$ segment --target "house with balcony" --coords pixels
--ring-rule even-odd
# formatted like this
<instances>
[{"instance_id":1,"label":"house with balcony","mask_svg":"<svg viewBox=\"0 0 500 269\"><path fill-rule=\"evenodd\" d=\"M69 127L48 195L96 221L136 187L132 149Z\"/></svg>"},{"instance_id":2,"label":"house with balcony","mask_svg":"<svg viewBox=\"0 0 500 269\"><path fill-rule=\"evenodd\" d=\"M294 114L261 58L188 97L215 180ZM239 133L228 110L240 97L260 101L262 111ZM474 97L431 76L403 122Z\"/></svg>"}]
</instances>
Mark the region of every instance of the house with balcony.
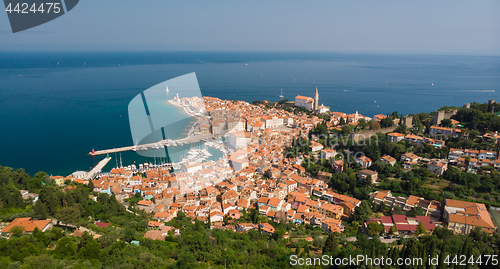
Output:
<instances>
[{"instance_id":1,"label":"house with balcony","mask_svg":"<svg viewBox=\"0 0 500 269\"><path fill-rule=\"evenodd\" d=\"M444 160L434 160L427 164L427 169L433 174L440 176L442 176L447 169L448 167L448 162Z\"/></svg>"},{"instance_id":2,"label":"house with balcony","mask_svg":"<svg viewBox=\"0 0 500 269\"><path fill-rule=\"evenodd\" d=\"M371 166L372 164L372 160L369 158L365 156L361 156L363 157L356 158L356 161L361 167L366 169L367 168Z\"/></svg>"},{"instance_id":3,"label":"house with balcony","mask_svg":"<svg viewBox=\"0 0 500 269\"><path fill-rule=\"evenodd\" d=\"M389 155L385 155L383 156L382 156L380 160L386 164L393 166L395 165L396 161L396 159Z\"/></svg>"},{"instance_id":4,"label":"house with balcony","mask_svg":"<svg viewBox=\"0 0 500 269\"><path fill-rule=\"evenodd\" d=\"M392 142L397 143L400 141L404 140L405 136L404 134L398 133L394 132L396 133L391 133L387 134L387 140Z\"/></svg>"}]
</instances>

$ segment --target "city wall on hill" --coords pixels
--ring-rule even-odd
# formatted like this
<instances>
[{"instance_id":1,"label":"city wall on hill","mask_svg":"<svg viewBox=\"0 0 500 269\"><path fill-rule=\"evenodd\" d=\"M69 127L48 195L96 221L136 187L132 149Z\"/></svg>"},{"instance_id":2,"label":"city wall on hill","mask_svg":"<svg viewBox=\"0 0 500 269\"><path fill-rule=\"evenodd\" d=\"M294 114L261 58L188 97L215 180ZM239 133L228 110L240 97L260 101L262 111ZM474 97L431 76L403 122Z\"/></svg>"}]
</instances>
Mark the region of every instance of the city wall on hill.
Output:
<instances>
[{"instance_id":1,"label":"city wall on hill","mask_svg":"<svg viewBox=\"0 0 500 269\"><path fill-rule=\"evenodd\" d=\"M356 142L357 142L364 139L369 139L369 138L377 133L382 133L384 134L392 132L398 127L396 126L392 126L394 127L380 128L382 129L372 130L367 130L356 133L351 133L351 139L352 139Z\"/></svg>"}]
</instances>

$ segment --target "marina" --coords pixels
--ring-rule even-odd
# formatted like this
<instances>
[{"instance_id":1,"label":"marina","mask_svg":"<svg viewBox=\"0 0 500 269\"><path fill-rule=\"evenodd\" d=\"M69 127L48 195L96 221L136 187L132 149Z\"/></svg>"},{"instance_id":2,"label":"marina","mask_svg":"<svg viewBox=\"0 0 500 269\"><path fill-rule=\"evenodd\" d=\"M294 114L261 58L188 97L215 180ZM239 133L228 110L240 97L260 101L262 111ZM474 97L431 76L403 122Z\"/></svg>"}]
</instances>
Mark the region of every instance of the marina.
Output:
<instances>
[{"instance_id":1,"label":"marina","mask_svg":"<svg viewBox=\"0 0 500 269\"><path fill-rule=\"evenodd\" d=\"M182 164L191 163L201 163L205 161L209 158L213 156L212 155L207 149L205 145L201 148L192 148L185 154L181 157L179 162L175 163L172 163L173 168L176 170L180 170Z\"/></svg>"},{"instance_id":2,"label":"marina","mask_svg":"<svg viewBox=\"0 0 500 269\"><path fill-rule=\"evenodd\" d=\"M210 135L195 135L184 138L175 140L170 139L162 140L158 142L147 144L123 147L96 151L94 150L88 153L88 155L95 156L113 153L128 151L144 151L149 148L154 149L158 149L166 147L172 147L179 146L187 144L190 144L202 141L210 141L213 137Z\"/></svg>"},{"instance_id":3,"label":"marina","mask_svg":"<svg viewBox=\"0 0 500 269\"><path fill-rule=\"evenodd\" d=\"M205 142L203 145L193 146L185 153L180 157L178 162L169 163L166 158L158 157L153 157L153 161L135 164L135 163L123 166L121 159L121 153L118 161L118 156L117 159L116 166L108 169L123 169L134 173L139 172L143 172L154 169L163 168L173 168L176 170L180 170L182 164L202 163L210 160L210 158L214 156L209 152L208 147L217 149L223 153L223 144L220 142ZM107 157L99 163L91 172L87 173L87 178L98 178L98 177L110 175L110 171L104 172L100 172L112 157ZM226 158L226 154L223 154L222 158Z\"/></svg>"}]
</instances>

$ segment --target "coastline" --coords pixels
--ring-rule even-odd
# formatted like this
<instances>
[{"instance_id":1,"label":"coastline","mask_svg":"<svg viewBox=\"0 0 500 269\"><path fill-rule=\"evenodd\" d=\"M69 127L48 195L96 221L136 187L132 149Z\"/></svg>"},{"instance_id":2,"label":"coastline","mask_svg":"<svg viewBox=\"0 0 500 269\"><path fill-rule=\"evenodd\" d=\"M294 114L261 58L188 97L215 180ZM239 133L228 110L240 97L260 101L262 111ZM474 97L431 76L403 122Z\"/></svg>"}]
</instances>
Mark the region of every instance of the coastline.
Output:
<instances>
[{"instance_id":1,"label":"coastline","mask_svg":"<svg viewBox=\"0 0 500 269\"><path fill-rule=\"evenodd\" d=\"M173 100L168 100L167 102L172 105L183 109L184 113L185 113L189 116L197 120L199 119L199 117L195 115L185 106L179 104L172 99ZM194 132L194 128L195 124L194 122L189 129L189 130L186 137L187 138L191 137Z\"/></svg>"}]
</instances>

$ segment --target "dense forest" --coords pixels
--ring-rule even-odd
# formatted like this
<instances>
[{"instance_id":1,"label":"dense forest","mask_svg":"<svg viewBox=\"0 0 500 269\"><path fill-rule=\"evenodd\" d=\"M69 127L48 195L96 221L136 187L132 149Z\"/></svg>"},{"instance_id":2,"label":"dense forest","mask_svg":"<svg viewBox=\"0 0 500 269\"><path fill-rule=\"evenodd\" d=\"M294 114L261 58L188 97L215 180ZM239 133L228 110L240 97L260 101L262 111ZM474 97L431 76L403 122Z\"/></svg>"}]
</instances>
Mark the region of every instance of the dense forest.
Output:
<instances>
[{"instance_id":1,"label":"dense forest","mask_svg":"<svg viewBox=\"0 0 500 269\"><path fill-rule=\"evenodd\" d=\"M16 170L6 167L0 167L0 216L5 221L9 221L19 217L30 217L34 219L45 219L49 217L55 217L65 224L85 226L93 220L99 219L105 222L108 221L119 224L132 224L138 226L137 223L142 222L144 216L138 216L126 211L125 206L117 201L115 197L104 194L93 193L93 186L89 186L68 181L64 189L56 185L45 172L39 172L33 178L22 169ZM39 199L34 203L30 200L24 200L20 194L20 190L27 190L31 193L35 193L39 194Z\"/></svg>"},{"instance_id":2,"label":"dense forest","mask_svg":"<svg viewBox=\"0 0 500 269\"><path fill-rule=\"evenodd\" d=\"M68 235L59 228L54 228L46 232L35 231L32 235L13 236L9 239L0 239L0 268L291 268L291 255L301 258L312 258L327 255L337 258L341 258L359 255L366 255L370 257L389 257L395 260L399 258L423 258L423 266L381 266L385 268L452 268L454 264L444 264L446 255L459 255L474 256L476 262L478 255L499 255L498 248L494 246L500 243L500 237L492 237L478 230L473 231L469 236L453 235L450 230L438 228L431 234L415 238L401 239L391 244L384 244L378 239L369 239L364 234L359 234L355 242L348 242L344 236L337 234L325 235L324 243L318 244L300 240L295 242L262 234L257 230L241 233L207 228L206 224L180 216L173 220L182 227L180 236L168 235L165 241L155 241L148 239L139 239L139 246L128 243L113 233L106 234L96 240L86 233L79 238ZM440 266L426 266L428 256L433 257L439 256ZM487 265L471 264L468 268L499 268L491 263ZM341 266L336 268L378 268L375 266ZM466 268L465 266L455 266L455 268ZM318 268L322 266L312 266Z\"/></svg>"}]
</instances>

